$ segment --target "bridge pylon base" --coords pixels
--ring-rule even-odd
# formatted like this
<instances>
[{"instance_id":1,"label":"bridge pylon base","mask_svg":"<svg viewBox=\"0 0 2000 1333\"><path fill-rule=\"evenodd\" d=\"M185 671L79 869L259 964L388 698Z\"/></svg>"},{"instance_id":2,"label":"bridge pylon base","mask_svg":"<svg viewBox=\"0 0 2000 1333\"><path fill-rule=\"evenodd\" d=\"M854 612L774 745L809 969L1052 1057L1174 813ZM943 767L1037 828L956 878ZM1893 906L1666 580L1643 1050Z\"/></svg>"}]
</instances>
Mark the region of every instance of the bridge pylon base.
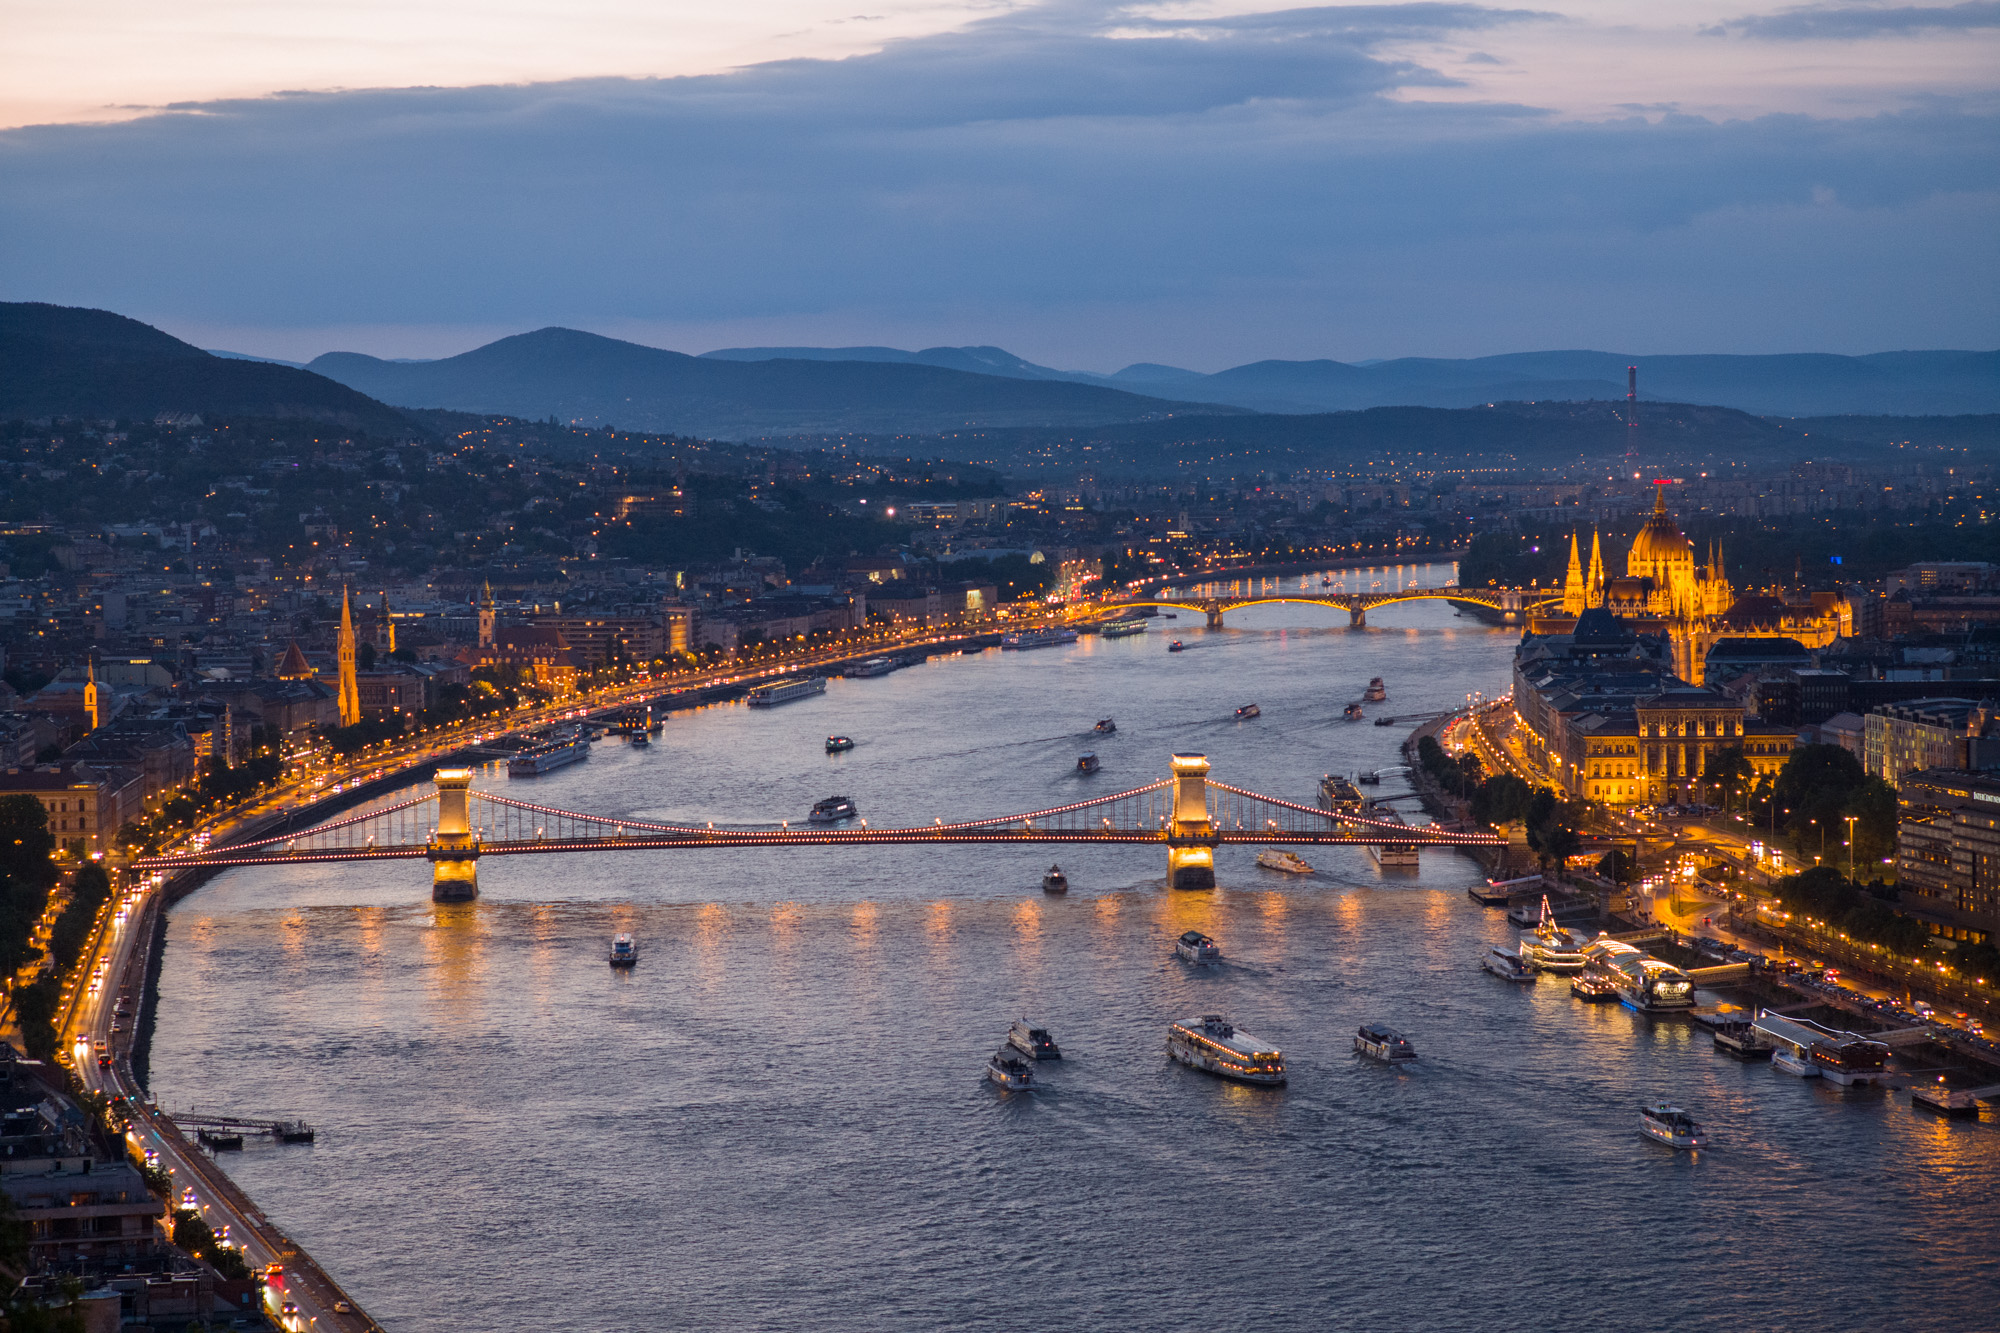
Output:
<instances>
[{"instance_id":1,"label":"bridge pylon base","mask_svg":"<svg viewBox=\"0 0 2000 1333\"><path fill-rule=\"evenodd\" d=\"M475 900L478 896L476 873L477 862L475 858L453 859L438 859L434 864L433 889L433 902L458 902Z\"/></svg>"},{"instance_id":2,"label":"bridge pylon base","mask_svg":"<svg viewBox=\"0 0 2000 1333\"><path fill-rule=\"evenodd\" d=\"M1208 890L1216 887L1212 848L1201 847L1174 847L1169 849L1168 887L1177 890Z\"/></svg>"}]
</instances>

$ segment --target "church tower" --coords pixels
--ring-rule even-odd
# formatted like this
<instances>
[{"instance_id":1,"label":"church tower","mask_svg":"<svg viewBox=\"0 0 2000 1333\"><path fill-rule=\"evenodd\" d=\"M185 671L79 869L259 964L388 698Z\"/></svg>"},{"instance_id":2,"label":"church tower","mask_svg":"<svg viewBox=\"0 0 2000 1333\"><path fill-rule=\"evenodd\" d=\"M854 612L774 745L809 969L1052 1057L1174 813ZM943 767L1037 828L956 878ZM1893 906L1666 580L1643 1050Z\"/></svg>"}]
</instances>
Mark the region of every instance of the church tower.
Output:
<instances>
[{"instance_id":1,"label":"church tower","mask_svg":"<svg viewBox=\"0 0 2000 1333\"><path fill-rule=\"evenodd\" d=\"M347 728L356 725L362 720L358 694L357 649L349 590L344 588L341 620L337 649L338 671L338 706L340 725Z\"/></svg>"},{"instance_id":2,"label":"church tower","mask_svg":"<svg viewBox=\"0 0 2000 1333\"><path fill-rule=\"evenodd\" d=\"M90 730L94 731L102 725L103 715L99 689L94 676L94 660L87 660L87 674L84 695L84 708L89 720Z\"/></svg>"},{"instance_id":3,"label":"church tower","mask_svg":"<svg viewBox=\"0 0 2000 1333\"><path fill-rule=\"evenodd\" d=\"M392 655L396 650L395 628L390 605L385 591L380 594L380 619L377 629L377 649Z\"/></svg>"},{"instance_id":4,"label":"church tower","mask_svg":"<svg viewBox=\"0 0 2000 1333\"><path fill-rule=\"evenodd\" d=\"M1606 605L1606 577L1602 555L1600 534L1594 531L1592 552L1586 585L1586 602L1591 608Z\"/></svg>"},{"instance_id":5,"label":"church tower","mask_svg":"<svg viewBox=\"0 0 2000 1333\"><path fill-rule=\"evenodd\" d=\"M478 647L483 648L490 648L494 645L496 610L489 579L484 585L481 598L478 604Z\"/></svg>"},{"instance_id":6,"label":"church tower","mask_svg":"<svg viewBox=\"0 0 2000 1333\"><path fill-rule=\"evenodd\" d=\"M1565 577L1562 604L1563 615L1578 616L1588 605L1587 592L1580 560L1577 536L1573 531L1567 572Z\"/></svg>"}]
</instances>

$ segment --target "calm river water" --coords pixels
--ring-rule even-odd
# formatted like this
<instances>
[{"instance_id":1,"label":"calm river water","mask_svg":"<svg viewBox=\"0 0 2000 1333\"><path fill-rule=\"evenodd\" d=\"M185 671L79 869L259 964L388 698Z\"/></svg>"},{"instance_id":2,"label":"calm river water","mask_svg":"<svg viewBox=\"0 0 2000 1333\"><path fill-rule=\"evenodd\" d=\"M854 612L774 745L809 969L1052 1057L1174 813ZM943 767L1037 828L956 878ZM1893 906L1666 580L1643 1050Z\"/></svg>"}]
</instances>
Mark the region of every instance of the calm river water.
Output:
<instances>
[{"instance_id":1,"label":"calm river water","mask_svg":"<svg viewBox=\"0 0 2000 1333\"><path fill-rule=\"evenodd\" d=\"M1316 875L1284 878L1225 848L1214 893L1168 893L1161 850L1114 847L717 851L503 859L482 864L479 902L434 908L421 863L230 872L172 913L152 1070L163 1103L302 1116L321 1128L317 1145L231 1155L229 1170L392 1331L730 1330L1527 1328L1960 1329L1995 1326L2000 1292L2000 1135L1993 1124L1943 1124L1878 1091L1843 1092L1719 1058L1695 1029L1574 1002L1560 982L1515 989L1477 970L1475 955L1510 932L1464 894L1476 867L1442 852L1414 872L1382 873L1358 849L1308 850ZM586 762L536 780L479 779L555 806L663 819L796 820L820 796L847 794L874 824L1020 812L1164 777L1170 751L1206 751L1220 781L1311 803L1319 775L1389 764L1406 729L1341 723L1339 709L1380 674L1400 715L1504 690L1514 635L1421 602L1378 611L1355 633L1338 610L1283 605L1236 613L1218 634L1185 616L1137 638L947 658L766 712L726 705L675 716L650 750L605 740ZM1169 1020L1217 1010L1284 1048L1293 1078L1279 1091L1234 1086L1170 1064L1162 1051ZM1003 1093L981 1079L984 1061L1021 1014L1053 1030L1067 1056L1033 1093ZM1690 1157L1640 1138L1635 1107L1656 1096L1681 1100L1711 1127L1713 1147ZM1351 1055L1352 1030L1371 1019L1403 1027L1424 1059L1393 1073ZM1197 972L1172 959L1171 940L1192 926L1216 936L1226 962ZM605 967L607 939L627 929L647 950L631 975ZM1038 891L1052 855L1073 883L1066 899ZM1449 573L1350 573L1355 586ZM849 755L822 754L831 731L860 740ZM1100 774L1074 774L1083 750L1101 755Z\"/></svg>"}]
</instances>

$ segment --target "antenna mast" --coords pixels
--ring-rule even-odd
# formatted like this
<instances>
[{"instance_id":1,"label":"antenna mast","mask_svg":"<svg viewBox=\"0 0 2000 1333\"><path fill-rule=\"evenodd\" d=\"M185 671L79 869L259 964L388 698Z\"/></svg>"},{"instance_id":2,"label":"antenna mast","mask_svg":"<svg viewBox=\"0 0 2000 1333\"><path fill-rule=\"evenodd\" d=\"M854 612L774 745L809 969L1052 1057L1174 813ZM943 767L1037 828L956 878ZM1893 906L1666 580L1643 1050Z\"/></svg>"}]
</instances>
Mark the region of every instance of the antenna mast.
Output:
<instances>
[{"instance_id":1,"label":"antenna mast","mask_svg":"<svg viewBox=\"0 0 2000 1333\"><path fill-rule=\"evenodd\" d=\"M1628 390L1626 404L1627 446L1625 459L1626 471L1636 478L1639 472L1638 431L1638 419L1636 409L1636 365L1629 365L1628 370Z\"/></svg>"}]
</instances>

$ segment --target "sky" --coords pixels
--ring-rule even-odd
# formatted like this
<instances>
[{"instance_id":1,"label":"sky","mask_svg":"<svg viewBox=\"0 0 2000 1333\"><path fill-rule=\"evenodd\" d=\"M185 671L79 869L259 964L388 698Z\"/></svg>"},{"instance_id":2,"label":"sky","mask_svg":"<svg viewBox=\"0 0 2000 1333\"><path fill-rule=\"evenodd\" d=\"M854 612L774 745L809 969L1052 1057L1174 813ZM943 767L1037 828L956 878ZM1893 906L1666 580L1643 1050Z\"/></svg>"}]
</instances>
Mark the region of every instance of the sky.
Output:
<instances>
[{"instance_id":1,"label":"sky","mask_svg":"<svg viewBox=\"0 0 2000 1333\"><path fill-rule=\"evenodd\" d=\"M416 357L450 355L506 334L558 324L691 352L739 345L997 345L1045 365L1106 371L1144 360L1209 371L1262 358L1462 356L1581 346L1634 354L2000 347L2000 0L1948 4L1550 1L1526 7L1440 2L1275 8L1249 0L1115 4L1092 0L769 0L735 7L675 0L0 0L0 297L120 310L199 344L303 361L330 349Z\"/></svg>"}]
</instances>

